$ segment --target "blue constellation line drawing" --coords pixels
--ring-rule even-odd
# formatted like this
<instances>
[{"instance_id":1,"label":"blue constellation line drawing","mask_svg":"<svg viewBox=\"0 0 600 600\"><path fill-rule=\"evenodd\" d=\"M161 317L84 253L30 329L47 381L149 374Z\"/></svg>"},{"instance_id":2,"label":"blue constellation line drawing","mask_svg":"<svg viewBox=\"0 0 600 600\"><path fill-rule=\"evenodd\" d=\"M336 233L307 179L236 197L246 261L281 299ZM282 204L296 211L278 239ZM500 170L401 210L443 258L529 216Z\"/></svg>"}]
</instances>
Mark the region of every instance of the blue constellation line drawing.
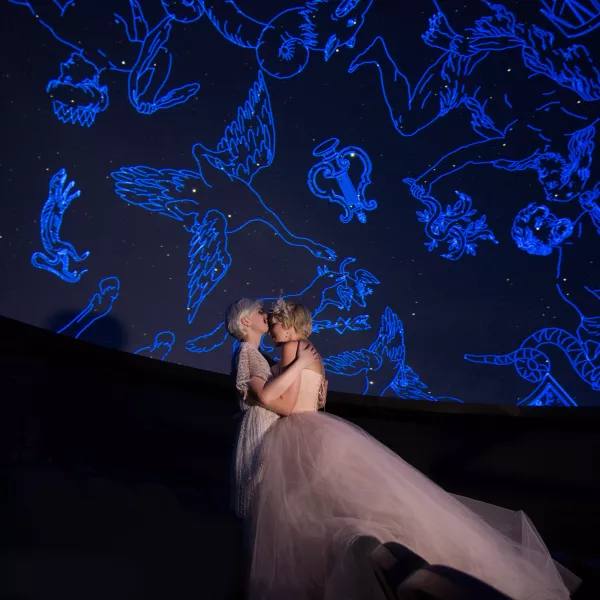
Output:
<instances>
[{"instance_id":1,"label":"blue constellation line drawing","mask_svg":"<svg viewBox=\"0 0 600 600\"><path fill-rule=\"evenodd\" d=\"M381 318L381 325L375 341L367 348L344 352L324 358L323 363L328 372L347 377L363 376L365 381L363 395L385 396L394 394L400 398L405 399L436 401L441 400L463 402L455 397L437 397L426 391L427 387L406 363L406 353L403 324L396 314L387 306Z\"/></svg>"},{"instance_id":2,"label":"blue constellation line drawing","mask_svg":"<svg viewBox=\"0 0 600 600\"><path fill-rule=\"evenodd\" d=\"M340 216L340 221L345 224L350 222L355 215L363 225L368 220L365 211L371 211L377 208L377 202L373 200L367 200L365 196L366 189L371 182L370 176L372 168L371 160L365 151L355 146L348 146L338 150L339 139L331 138L314 147L313 155L321 159L320 163L315 164L310 170L308 176L308 184L311 191L317 197L326 199L343 207L345 213ZM349 172L356 157L361 164L360 177L357 186L353 183ZM324 185L319 185L319 179L323 179Z\"/></svg>"},{"instance_id":3,"label":"blue constellation line drawing","mask_svg":"<svg viewBox=\"0 0 600 600\"><path fill-rule=\"evenodd\" d=\"M600 2L597 0L541 0L542 6L541 11L566 37L573 38L582 36L596 29L600 24Z\"/></svg>"},{"instance_id":4,"label":"blue constellation line drawing","mask_svg":"<svg viewBox=\"0 0 600 600\"><path fill-rule=\"evenodd\" d=\"M567 358L578 376L595 391L600 391L600 364L596 361L590 359L587 349L581 339L560 328L544 328L533 333L525 339L517 350L504 355L488 354L481 355L473 354L465 354L465 359L470 362L498 366L514 366L520 377L531 382L540 382L551 372L551 364L549 356L539 349L544 346L554 346L560 349Z\"/></svg>"},{"instance_id":5,"label":"blue constellation line drawing","mask_svg":"<svg viewBox=\"0 0 600 600\"><path fill-rule=\"evenodd\" d=\"M79 53L72 53L70 57L60 65L60 76L50 81L46 89L52 100L54 114L61 122L81 125L89 127L93 125L98 114L106 110L109 105L109 96L108 87L100 84L100 71L96 65Z\"/></svg>"},{"instance_id":6,"label":"blue constellation line drawing","mask_svg":"<svg viewBox=\"0 0 600 600\"><path fill-rule=\"evenodd\" d=\"M438 11L430 20L430 27L423 37L425 44L442 50L440 57L427 68L414 87L391 56L383 39L377 36L370 45L353 60L349 68L351 74L363 65L374 65L378 70L383 97L396 130L403 136L413 136L453 110L463 107L470 112L472 128L481 140L503 138L514 124L514 115L510 117L512 102L495 94L473 75L484 68L486 59L495 53L515 48L521 49L523 64L531 73L544 76L546 80L574 93L583 100L594 101L600 99L600 73L585 46L573 45L565 49L555 47L553 34L536 26L518 23L514 15L501 5L477 0L479 11L487 6L492 14L475 20L474 25L458 33L451 27L448 16L434 3ZM493 114L496 109L500 112L499 104L509 115L503 124ZM521 93L522 100L528 95Z\"/></svg>"},{"instance_id":7,"label":"blue constellation line drawing","mask_svg":"<svg viewBox=\"0 0 600 600\"><path fill-rule=\"evenodd\" d=\"M78 282L87 269L81 270L71 270L70 265L71 261L79 263L87 259L90 254L89 250L79 254L72 244L61 239L60 235L64 214L74 199L80 197L80 190L73 190L75 183L70 181L67 185L67 173L65 169L59 169L50 180L48 198L43 206L40 217L41 239L44 251L35 251L31 257L31 263L34 267L46 270L56 275L66 282L71 283Z\"/></svg>"},{"instance_id":8,"label":"blue constellation line drawing","mask_svg":"<svg viewBox=\"0 0 600 600\"><path fill-rule=\"evenodd\" d=\"M476 255L476 240L488 240L496 244L498 243L486 222L486 216L482 215L474 221L472 219L478 211L472 208L472 201L471 197L457 190L458 199L454 205L448 205L444 209L439 201L435 198L413 179L407 178L403 181L409 185L412 196L425 205L425 209L416 213L419 221L425 223L425 233L431 241L424 243L430 252L437 248L442 241L448 245L448 252L440 255L450 260L458 260L465 254Z\"/></svg>"},{"instance_id":9,"label":"blue constellation line drawing","mask_svg":"<svg viewBox=\"0 0 600 600\"><path fill-rule=\"evenodd\" d=\"M98 285L98 292L94 293L86 307L67 324L56 332L61 334L65 334L75 338L79 338L83 332L89 328L93 323L109 314L120 292L120 282L118 278L114 276L110 276L101 280Z\"/></svg>"},{"instance_id":10,"label":"blue constellation line drawing","mask_svg":"<svg viewBox=\"0 0 600 600\"><path fill-rule=\"evenodd\" d=\"M306 0L303 5L279 12L267 23L256 20L241 10L233 0L218 0L208 4L203 0L163 1L162 5L169 16L178 21L187 23L198 20L204 14L219 33L229 42L243 48L254 49L260 68L273 77L281 79L291 78L300 73L308 63L311 52L321 52L327 62L341 47L353 48L356 36L362 25L373 0Z\"/></svg>"},{"instance_id":11,"label":"blue constellation line drawing","mask_svg":"<svg viewBox=\"0 0 600 600\"><path fill-rule=\"evenodd\" d=\"M340 316L336 321L326 320L313 320L312 329L313 333L316 334L326 330L333 330L341 335L348 331L364 331L370 329L369 316L368 314L363 314L357 316L344 318Z\"/></svg>"},{"instance_id":12,"label":"blue constellation line drawing","mask_svg":"<svg viewBox=\"0 0 600 600\"><path fill-rule=\"evenodd\" d=\"M531 203L521 210L515 218L511 230L511 235L518 248L527 252L532 255L547 256L551 254L554 248L559 248L568 237L573 233L574 225L570 219L556 217L547 206Z\"/></svg>"},{"instance_id":13,"label":"blue constellation line drawing","mask_svg":"<svg viewBox=\"0 0 600 600\"><path fill-rule=\"evenodd\" d=\"M257 172L271 165L275 150L275 131L270 101L264 78L259 71L258 79L249 92L249 98L238 111L238 116L225 130L223 137L213 150L199 143L193 145L192 152L197 165L197 171L153 168L144 166L124 167L112 173L116 193L127 202L182 222L186 230L191 234L188 276L188 322L192 323L204 299L226 275L232 261L227 245L228 236L237 233L252 223L261 223L270 228L286 244L306 250L319 259L336 260L335 251L310 239L293 235L275 212L270 209L252 185L252 181ZM199 189L204 204L222 207L227 200L234 197L235 203L227 214L215 208L201 210L200 202L192 199Z\"/></svg>"},{"instance_id":14,"label":"blue constellation line drawing","mask_svg":"<svg viewBox=\"0 0 600 600\"><path fill-rule=\"evenodd\" d=\"M171 352L176 339L175 334L169 330L158 332L155 336L153 342L150 346L144 346L133 352L133 354L140 355L164 361L168 354Z\"/></svg>"},{"instance_id":15,"label":"blue constellation line drawing","mask_svg":"<svg viewBox=\"0 0 600 600\"><path fill-rule=\"evenodd\" d=\"M322 52L326 62L342 47L354 48L356 36L364 22L366 14L372 5L373 0L309 0L301 7L291 8L276 15L263 29L256 47L256 52L259 66L271 76L281 79L290 78L302 72L308 63L311 52Z\"/></svg>"},{"instance_id":16,"label":"blue constellation line drawing","mask_svg":"<svg viewBox=\"0 0 600 600\"><path fill-rule=\"evenodd\" d=\"M318 306L312 311L313 323L313 332L318 333L326 329L333 329L341 335L348 331L362 331L370 328L368 321L368 315L360 315L356 317L348 318L339 317L336 321L316 319L321 313L329 307L342 311L349 311L355 305L361 308L366 308L367 297L373 293L373 286L381 283L374 275L365 269L358 269L352 273L346 268L355 262L356 258L348 257L342 261L337 269L331 270L326 265L317 267L317 274L310 283L298 293L284 295L287 302L302 302L304 298L313 297L319 297ZM228 338L224 323L221 321L209 332L195 337L187 341L185 346L186 350L196 353L205 353L210 352L221 346ZM276 301L276 297L266 297L259 299L264 303ZM266 352L272 351L271 347L261 341L261 348Z\"/></svg>"},{"instance_id":17,"label":"blue constellation line drawing","mask_svg":"<svg viewBox=\"0 0 600 600\"><path fill-rule=\"evenodd\" d=\"M550 374L546 374L534 391L524 399L517 403L517 406L525 406L529 407L548 406L576 407L577 403Z\"/></svg>"},{"instance_id":18,"label":"blue constellation line drawing","mask_svg":"<svg viewBox=\"0 0 600 600\"><path fill-rule=\"evenodd\" d=\"M600 196L600 185L596 185L595 189L579 197L582 213L573 222L566 218L558 219L546 206L533 203L522 209L516 217L511 232L517 246L530 254L540 256L557 255L556 287L559 297L577 312L580 322L575 335L561 328L543 328L529 335L516 350L507 354L466 354L465 359L474 363L501 366L513 365L520 376L528 381L538 382L552 372L550 358L541 348L547 346L559 348L566 357L577 375L595 391L600 391L600 281L596 272L596 279L590 286L589 281L582 285L572 283L570 277L565 276L563 265L565 253L571 253L576 246L576 239L582 235L582 228L586 216L600 236L600 229L593 216L600 214L600 208L595 200Z\"/></svg>"},{"instance_id":19,"label":"blue constellation line drawing","mask_svg":"<svg viewBox=\"0 0 600 600\"><path fill-rule=\"evenodd\" d=\"M97 115L107 109L109 102L108 86L100 84L100 77L105 70L128 73L128 96L131 104L141 114L151 114L159 110L170 108L187 101L200 90L199 83L185 84L165 92L165 87L171 75L172 57L167 45L175 18L168 13L153 29L149 27L139 0L121 0L130 14L128 18L114 12L109 2L77 3L70 0L63 2L40 0L9 0L9 2L27 7L37 20L61 43L71 49L71 56L60 65L60 76L50 81L46 89L52 100L55 114L62 122L91 127Z\"/></svg>"}]
</instances>

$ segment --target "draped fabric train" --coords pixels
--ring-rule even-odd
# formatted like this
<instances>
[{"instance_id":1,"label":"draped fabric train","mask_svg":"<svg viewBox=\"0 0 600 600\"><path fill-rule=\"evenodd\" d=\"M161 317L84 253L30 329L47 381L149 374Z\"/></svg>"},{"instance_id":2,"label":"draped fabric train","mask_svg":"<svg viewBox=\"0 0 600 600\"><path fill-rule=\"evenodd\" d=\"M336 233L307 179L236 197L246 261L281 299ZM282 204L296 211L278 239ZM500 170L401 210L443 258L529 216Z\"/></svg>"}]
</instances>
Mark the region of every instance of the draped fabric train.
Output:
<instances>
[{"instance_id":1,"label":"draped fabric train","mask_svg":"<svg viewBox=\"0 0 600 600\"><path fill-rule=\"evenodd\" d=\"M365 577L364 565L355 561L351 543L360 535L374 536L381 541L398 541L431 563L447 565L475 576L517 600L567 600L580 581L573 574L554 563L543 541L525 514L449 494L359 428L339 418L315 411L322 375L304 370L296 414L275 420L266 431L261 446L261 476L247 514L251 527L252 562L249 585L250 600L335 600L371 600L373 591Z\"/></svg>"}]
</instances>

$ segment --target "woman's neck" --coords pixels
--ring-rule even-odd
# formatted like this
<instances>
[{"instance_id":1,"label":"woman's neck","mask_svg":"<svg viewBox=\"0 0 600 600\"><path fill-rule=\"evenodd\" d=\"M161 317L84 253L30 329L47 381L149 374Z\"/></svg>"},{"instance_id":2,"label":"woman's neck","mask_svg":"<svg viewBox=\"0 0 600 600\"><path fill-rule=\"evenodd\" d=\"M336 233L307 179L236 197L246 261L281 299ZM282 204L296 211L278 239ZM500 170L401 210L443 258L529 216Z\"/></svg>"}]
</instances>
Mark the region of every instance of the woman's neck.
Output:
<instances>
[{"instance_id":1,"label":"woman's neck","mask_svg":"<svg viewBox=\"0 0 600 600\"><path fill-rule=\"evenodd\" d=\"M260 346L260 343L263 336L260 334L252 332L250 332L246 335L245 335L242 341L258 347Z\"/></svg>"}]
</instances>

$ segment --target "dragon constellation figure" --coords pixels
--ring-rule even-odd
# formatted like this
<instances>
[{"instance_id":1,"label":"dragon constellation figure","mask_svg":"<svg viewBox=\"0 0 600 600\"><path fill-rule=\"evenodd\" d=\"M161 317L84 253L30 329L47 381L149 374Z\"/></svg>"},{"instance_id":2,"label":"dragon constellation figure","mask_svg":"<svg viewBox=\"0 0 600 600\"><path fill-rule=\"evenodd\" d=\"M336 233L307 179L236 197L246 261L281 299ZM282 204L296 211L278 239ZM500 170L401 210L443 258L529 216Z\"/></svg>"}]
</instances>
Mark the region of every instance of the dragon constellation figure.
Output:
<instances>
[{"instance_id":1,"label":"dragon constellation figure","mask_svg":"<svg viewBox=\"0 0 600 600\"><path fill-rule=\"evenodd\" d=\"M402 322L388 306L381 317L381 325L375 341L367 348L344 352L324 358L323 362L326 370L331 373L344 376L363 376L365 380L363 395L386 396L395 395L402 399L437 401L462 401L451 397L436 397L425 391L427 387L406 363L406 352Z\"/></svg>"},{"instance_id":2,"label":"dragon constellation figure","mask_svg":"<svg viewBox=\"0 0 600 600\"><path fill-rule=\"evenodd\" d=\"M176 339L175 335L172 331L164 330L155 335L152 345L141 347L133 353L135 354L157 359L161 361L164 361L168 354L171 352Z\"/></svg>"},{"instance_id":3,"label":"dragon constellation figure","mask_svg":"<svg viewBox=\"0 0 600 600\"><path fill-rule=\"evenodd\" d=\"M80 190L72 191L74 187L74 182L69 182L66 186L67 178L67 173L65 169L60 169L50 180L48 197L42 209L40 217L41 239L44 250L43 252L33 252L31 262L34 267L46 270L56 275L68 283L76 283L87 270L71 270L71 260L78 263L87 259L90 254L89 250L79 254L72 244L61 239L60 235L64 214L74 199L80 196Z\"/></svg>"},{"instance_id":4,"label":"dragon constellation figure","mask_svg":"<svg viewBox=\"0 0 600 600\"><path fill-rule=\"evenodd\" d=\"M171 74L172 57L167 47L174 19L169 13L151 29L143 13L140 0L104 0L100 2L76 2L72 0L8 0L12 3L27 7L39 22L50 31L57 40L71 49L71 56L61 64L59 77L49 82L47 90L52 100L55 114L62 122L91 127L99 113L107 109L109 102L108 86L101 84L100 79L105 71L122 72L128 74L128 93L131 104L140 114L149 114L184 103L196 94L200 87L197 83L186 84L168 91L163 91Z\"/></svg>"},{"instance_id":5,"label":"dragon constellation figure","mask_svg":"<svg viewBox=\"0 0 600 600\"><path fill-rule=\"evenodd\" d=\"M335 321L316 318L329 307L341 312L348 312L355 305L361 308L366 308L367 297L373 293L373 285L379 284L379 280L367 270L359 269L352 273L347 270L348 266L357 260L350 257L342 261L338 269L331 270L326 266L318 267L316 277L301 291L295 294L284 295L285 300L289 302L305 302L310 299L319 299L317 307L312 311L313 321L313 333L319 333L325 330L333 330L341 335L348 331L363 331L369 329L368 315L364 314L345 318L339 315ZM222 320L209 332L186 341L186 350L197 353L204 353L212 351L222 345L229 338ZM261 341L261 349L266 352L270 352L274 349L267 344ZM266 297L261 299L265 305L276 300L276 297Z\"/></svg>"},{"instance_id":6,"label":"dragon constellation figure","mask_svg":"<svg viewBox=\"0 0 600 600\"><path fill-rule=\"evenodd\" d=\"M86 307L79 313L66 325L56 332L67 335L78 339L93 323L109 314L120 292L120 282L117 277L111 276L101 280L98 285L98 292L94 293Z\"/></svg>"},{"instance_id":7,"label":"dragon constellation figure","mask_svg":"<svg viewBox=\"0 0 600 600\"><path fill-rule=\"evenodd\" d=\"M187 306L189 323L193 321L202 302L225 276L232 262L232 257L228 250L228 238L253 223L261 223L270 228L286 244L305 250L319 259L334 260L336 256L334 251L310 239L293 235L273 210L269 208L251 183L255 174L273 163L275 148L275 132L271 104L263 76L259 73L258 79L250 91L248 99L238 112L238 117L225 130L223 137L213 150L198 143L191 149L197 165L197 170L156 169L151 167L124 167L112 174L116 184L115 191L125 201L181 222L190 235L188 299ZM224 204L233 200L236 204L227 208ZM199 194L200 200L192 199Z\"/></svg>"}]
</instances>

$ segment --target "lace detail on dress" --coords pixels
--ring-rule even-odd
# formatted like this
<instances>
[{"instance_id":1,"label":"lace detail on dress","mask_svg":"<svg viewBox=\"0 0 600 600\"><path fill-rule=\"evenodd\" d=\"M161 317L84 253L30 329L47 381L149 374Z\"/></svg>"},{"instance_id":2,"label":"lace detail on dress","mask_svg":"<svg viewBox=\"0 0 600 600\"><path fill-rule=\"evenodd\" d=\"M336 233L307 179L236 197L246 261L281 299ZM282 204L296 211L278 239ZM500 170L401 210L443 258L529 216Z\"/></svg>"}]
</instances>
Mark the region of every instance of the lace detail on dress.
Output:
<instances>
[{"instance_id":1,"label":"lace detail on dress","mask_svg":"<svg viewBox=\"0 0 600 600\"><path fill-rule=\"evenodd\" d=\"M255 346L246 342L242 342L239 347L235 370L236 388L238 392L241 410L246 410L252 405L247 402L247 396L250 382L253 377L259 377L267 382L271 377L271 371L268 362Z\"/></svg>"},{"instance_id":2,"label":"lace detail on dress","mask_svg":"<svg viewBox=\"0 0 600 600\"><path fill-rule=\"evenodd\" d=\"M255 346L244 342L239 347L235 363L235 377L240 407L244 414L239 427L235 454L233 498L233 507L237 515L241 517L247 514L250 503L261 477L263 469L263 463L262 444L264 435L274 422L279 419L279 415L262 407L248 400L249 383L253 377L259 377L267 381L272 377L271 369L267 361Z\"/></svg>"}]
</instances>

